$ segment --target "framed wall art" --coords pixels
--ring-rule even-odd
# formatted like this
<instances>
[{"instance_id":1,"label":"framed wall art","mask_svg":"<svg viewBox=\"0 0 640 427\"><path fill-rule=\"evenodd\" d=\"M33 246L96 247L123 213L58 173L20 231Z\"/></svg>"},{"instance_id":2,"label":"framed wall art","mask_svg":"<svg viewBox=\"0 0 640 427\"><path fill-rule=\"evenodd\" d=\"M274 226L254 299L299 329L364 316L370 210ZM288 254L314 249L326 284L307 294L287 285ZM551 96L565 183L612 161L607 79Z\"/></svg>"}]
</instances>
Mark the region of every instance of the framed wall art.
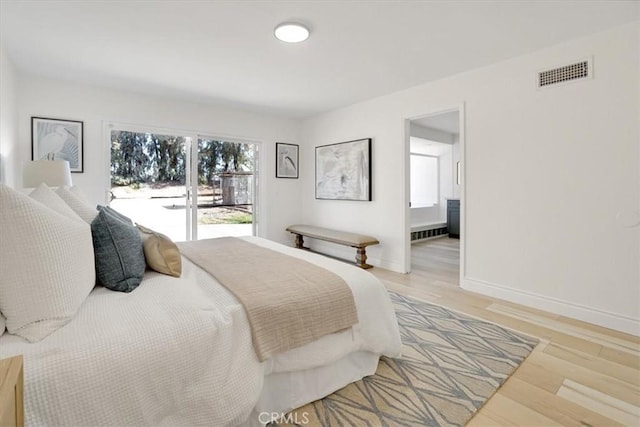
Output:
<instances>
[{"instance_id":1,"label":"framed wall art","mask_svg":"<svg viewBox=\"0 0 640 427\"><path fill-rule=\"evenodd\" d=\"M372 201L371 172L371 152L372 138L366 138L358 140L316 147L315 157L316 165L315 187L316 199L341 200Z\"/></svg>"},{"instance_id":2,"label":"framed wall art","mask_svg":"<svg viewBox=\"0 0 640 427\"><path fill-rule=\"evenodd\" d=\"M32 127L31 131L32 139L32 160L41 160L45 159L54 160L68 160L71 171L79 173L83 172L83 121L66 120L38 117L32 117L31 120Z\"/></svg>"},{"instance_id":3,"label":"framed wall art","mask_svg":"<svg viewBox=\"0 0 640 427\"><path fill-rule=\"evenodd\" d=\"M276 143L276 178L299 178L299 146L294 144Z\"/></svg>"}]
</instances>

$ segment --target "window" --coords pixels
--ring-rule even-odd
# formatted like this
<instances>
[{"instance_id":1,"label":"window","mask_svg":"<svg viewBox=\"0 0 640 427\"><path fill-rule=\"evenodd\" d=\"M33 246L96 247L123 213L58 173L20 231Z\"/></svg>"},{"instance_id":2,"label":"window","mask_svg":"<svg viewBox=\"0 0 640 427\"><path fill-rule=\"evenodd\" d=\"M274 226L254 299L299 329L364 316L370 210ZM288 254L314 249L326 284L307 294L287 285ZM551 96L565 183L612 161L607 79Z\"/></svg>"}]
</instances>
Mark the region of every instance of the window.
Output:
<instances>
[{"instance_id":1,"label":"window","mask_svg":"<svg viewBox=\"0 0 640 427\"><path fill-rule=\"evenodd\" d=\"M412 208L430 207L438 204L439 192L439 166L438 157L421 154L410 153L410 196Z\"/></svg>"}]
</instances>

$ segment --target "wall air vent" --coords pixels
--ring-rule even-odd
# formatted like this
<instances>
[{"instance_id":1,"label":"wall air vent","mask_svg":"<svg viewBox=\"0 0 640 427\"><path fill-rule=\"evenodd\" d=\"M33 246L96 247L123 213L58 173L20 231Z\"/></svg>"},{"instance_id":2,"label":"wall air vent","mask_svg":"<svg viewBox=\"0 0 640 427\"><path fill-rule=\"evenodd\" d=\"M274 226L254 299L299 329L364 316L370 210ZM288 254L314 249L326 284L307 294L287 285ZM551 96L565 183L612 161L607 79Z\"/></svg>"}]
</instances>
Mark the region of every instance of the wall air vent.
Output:
<instances>
[{"instance_id":1,"label":"wall air vent","mask_svg":"<svg viewBox=\"0 0 640 427\"><path fill-rule=\"evenodd\" d=\"M584 60L572 64L555 68L548 70L542 71L538 73L538 87L540 88L562 83L583 79L591 77L591 64L589 60Z\"/></svg>"}]
</instances>

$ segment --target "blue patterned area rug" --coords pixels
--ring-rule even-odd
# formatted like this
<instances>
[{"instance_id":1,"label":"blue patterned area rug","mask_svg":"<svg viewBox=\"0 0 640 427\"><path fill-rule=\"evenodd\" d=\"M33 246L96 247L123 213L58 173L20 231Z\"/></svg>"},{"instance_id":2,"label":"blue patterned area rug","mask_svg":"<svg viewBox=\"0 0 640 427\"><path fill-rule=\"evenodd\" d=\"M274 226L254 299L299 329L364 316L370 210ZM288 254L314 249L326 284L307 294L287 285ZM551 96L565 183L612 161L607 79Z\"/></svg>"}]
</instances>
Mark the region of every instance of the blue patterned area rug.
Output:
<instances>
[{"instance_id":1,"label":"blue patterned area rug","mask_svg":"<svg viewBox=\"0 0 640 427\"><path fill-rule=\"evenodd\" d=\"M401 359L382 357L375 374L352 384L320 400L293 411L310 426L462 426L474 415L526 358L537 344L537 340L505 329L497 325L463 315L435 305L389 292L397 314L403 345Z\"/></svg>"}]
</instances>

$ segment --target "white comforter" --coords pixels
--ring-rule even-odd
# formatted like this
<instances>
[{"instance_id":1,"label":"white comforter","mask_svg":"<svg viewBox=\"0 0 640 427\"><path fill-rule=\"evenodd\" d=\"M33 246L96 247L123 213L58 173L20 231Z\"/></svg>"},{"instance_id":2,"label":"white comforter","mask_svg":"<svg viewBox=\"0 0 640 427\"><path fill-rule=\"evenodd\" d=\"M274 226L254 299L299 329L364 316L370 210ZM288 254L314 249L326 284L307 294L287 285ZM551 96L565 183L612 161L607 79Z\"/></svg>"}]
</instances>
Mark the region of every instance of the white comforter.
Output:
<instances>
[{"instance_id":1,"label":"white comforter","mask_svg":"<svg viewBox=\"0 0 640 427\"><path fill-rule=\"evenodd\" d=\"M178 279L149 271L140 287L130 294L121 294L97 286L71 322L42 341L31 344L16 336L7 334L0 337L0 358L24 354L25 408L27 425L206 425L213 426L236 425L244 423L259 399L265 376L272 373L305 370L332 363L353 352L364 351L391 356L399 355L400 341L395 315L383 285L369 273L342 263L304 251L300 251L257 238L245 238L250 241L315 263L330 269L344 278L354 293L359 322L350 330L334 334L261 363L257 359L252 347L250 329L243 308L229 292L210 276L183 258L183 276Z\"/></svg>"}]
</instances>

